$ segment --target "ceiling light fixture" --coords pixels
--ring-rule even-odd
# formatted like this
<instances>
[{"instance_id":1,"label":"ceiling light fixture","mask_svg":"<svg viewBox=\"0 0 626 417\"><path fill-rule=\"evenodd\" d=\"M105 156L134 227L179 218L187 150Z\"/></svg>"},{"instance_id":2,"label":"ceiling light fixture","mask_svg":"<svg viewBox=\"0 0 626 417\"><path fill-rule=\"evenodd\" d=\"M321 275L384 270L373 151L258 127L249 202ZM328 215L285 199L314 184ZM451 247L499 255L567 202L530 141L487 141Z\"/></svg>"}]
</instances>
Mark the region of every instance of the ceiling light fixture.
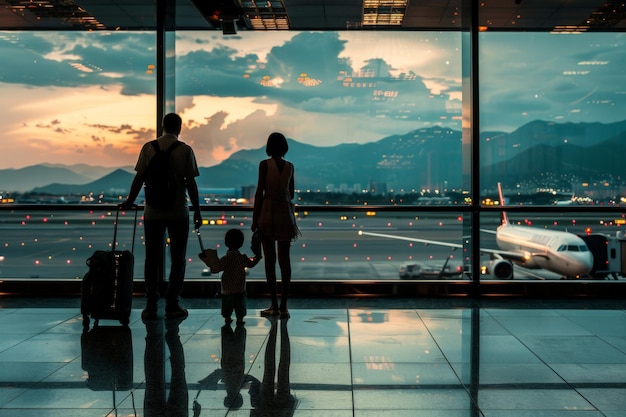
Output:
<instances>
[{"instance_id":1,"label":"ceiling light fixture","mask_svg":"<svg viewBox=\"0 0 626 417\"><path fill-rule=\"evenodd\" d=\"M57 19L67 23L75 28L92 30L95 29L106 29L105 25L100 22L93 16L84 9L71 0L40 0L35 2L31 0L7 0L5 7L13 12L23 15L30 13L34 15L37 20L43 21L46 19Z\"/></svg>"},{"instance_id":2,"label":"ceiling light fixture","mask_svg":"<svg viewBox=\"0 0 626 417\"><path fill-rule=\"evenodd\" d=\"M363 17L362 22L363 26L401 26L407 7L408 0L364 0L363 5Z\"/></svg>"},{"instance_id":3,"label":"ceiling light fixture","mask_svg":"<svg viewBox=\"0 0 626 417\"><path fill-rule=\"evenodd\" d=\"M250 27L255 30L289 30L289 21L283 0L266 0L262 1L248 0L242 0L241 5L245 19L250 23Z\"/></svg>"}]
</instances>

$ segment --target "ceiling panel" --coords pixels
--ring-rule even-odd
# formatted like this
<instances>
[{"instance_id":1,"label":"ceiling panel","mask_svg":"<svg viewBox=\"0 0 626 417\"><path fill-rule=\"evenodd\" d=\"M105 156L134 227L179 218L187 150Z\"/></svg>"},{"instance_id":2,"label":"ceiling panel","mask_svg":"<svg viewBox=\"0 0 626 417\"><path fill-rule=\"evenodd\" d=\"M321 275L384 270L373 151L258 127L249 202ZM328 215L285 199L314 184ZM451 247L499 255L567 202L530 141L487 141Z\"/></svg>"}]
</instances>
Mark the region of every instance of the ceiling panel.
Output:
<instances>
[{"instance_id":1,"label":"ceiling panel","mask_svg":"<svg viewBox=\"0 0 626 417\"><path fill-rule=\"evenodd\" d=\"M157 0L42 0L35 2L28 0L0 0L0 29L11 29L40 30L89 29L87 22L90 18L101 23L103 29L153 29L156 24L155 12ZM490 30L551 30L558 25L581 25L589 22L591 30L625 30L626 3L622 1L594 0L478 0L479 4L479 24L485 26ZM292 29L316 29L320 30L345 29L349 24L351 28L357 27L362 18L362 0L282 0ZM461 0L410 0L407 8L402 27L406 29L459 29L462 5L468 5ZM170 0L176 3L176 24L180 29L206 29L212 27L190 0ZM226 4L231 6L239 0L196 0L199 4L217 7ZM88 13L89 19L83 20L76 17L82 13ZM261 0L253 4L264 5Z\"/></svg>"}]
</instances>

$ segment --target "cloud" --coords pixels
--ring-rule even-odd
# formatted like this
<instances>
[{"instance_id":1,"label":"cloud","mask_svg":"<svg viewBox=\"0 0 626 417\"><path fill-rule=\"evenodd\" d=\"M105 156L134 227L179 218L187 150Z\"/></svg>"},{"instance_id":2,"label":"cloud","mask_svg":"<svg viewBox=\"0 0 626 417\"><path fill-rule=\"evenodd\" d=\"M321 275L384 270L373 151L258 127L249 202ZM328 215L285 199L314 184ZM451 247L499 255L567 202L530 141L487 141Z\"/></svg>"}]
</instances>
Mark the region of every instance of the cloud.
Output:
<instances>
[{"instance_id":1,"label":"cloud","mask_svg":"<svg viewBox=\"0 0 626 417\"><path fill-rule=\"evenodd\" d=\"M155 84L154 75L145 73L149 64L155 64L156 58L154 45L156 36L152 33L132 32L66 32L48 32L44 35L38 32L23 32L7 35L0 41L0 56L11 56L11 65L0 66L0 81L35 86L77 87L102 84L102 89L109 85L122 85L122 95L155 94Z\"/></svg>"},{"instance_id":2,"label":"cloud","mask_svg":"<svg viewBox=\"0 0 626 417\"><path fill-rule=\"evenodd\" d=\"M373 32L255 32L227 38L216 32L176 32L176 110L184 117L183 139L194 146L201 166L211 165L235 150L263 146L270 131L280 131L293 139L322 146L346 142L362 143L436 124L460 129L462 38L461 33ZM72 140L87 154L104 147L103 159L113 164L134 162L141 144L155 137L154 118L156 79L147 66L156 64L155 34L151 32L12 32L0 34L0 55L10 57L11 65L0 65L0 78L6 110L1 117L8 140L25 146L30 159L58 157L55 149ZM481 130L513 130L534 119L609 122L623 119L622 110L626 104L623 69L626 62L623 34L600 33L575 36L558 36L542 33L485 33L480 36L479 92Z\"/></svg>"},{"instance_id":3,"label":"cloud","mask_svg":"<svg viewBox=\"0 0 626 417\"><path fill-rule=\"evenodd\" d=\"M223 97L257 97L257 103L274 103L281 107L295 108L307 113L318 113L322 115L342 113L356 117L398 119L415 121L433 118L438 121L450 116L450 110L460 116L459 106L449 106L447 90L460 90L460 85L449 79L441 77L438 84L438 93L435 97L420 76L409 70L395 68L383 58L375 57L365 60L360 68L353 68L351 60L346 57L340 57L349 41L340 38L337 32L302 32L287 38L281 43L272 47L262 60L261 55L246 52L233 47L242 44L214 45L205 51L197 49L178 57L177 74L181 81L177 85L177 97L183 95Z\"/></svg>"},{"instance_id":4,"label":"cloud","mask_svg":"<svg viewBox=\"0 0 626 417\"><path fill-rule=\"evenodd\" d=\"M130 136L133 140L138 141L146 141L152 139L156 136L156 132L154 129L144 128L135 128L129 124L122 124L118 126L113 125L99 124L84 124L87 126L99 130L104 131L118 135L122 134ZM94 137L92 134L92 138Z\"/></svg>"},{"instance_id":5,"label":"cloud","mask_svg":"<svg viewBox=\"0 0 626 417\"><path fill-rule=\"evenodd\" d=\"M267 126L267 116L264 111L259 110L242 119L229 124L224 122L229 115L225 112L219 112L207 117L205 123L185 130L181 134L182 140L186 142L192 146L197 157L200 166L209 166L221 162L227 156L240 149L249 149L258 147L260 143L266 141L268 133L264 131Z\"/></svg>"},{"instance_id":6,"label":"cloud","mask_svg":"<svg viewBox=\"0 0 626 417\"><path fill-rule=\"evenodd\" d=\"M35 127L42 129L46 129L63 135L72 133L73 129L67 129L60 126L61 122L57 119L56 119L54 120L53 120L49 123L39 123L35 124Z\"/></svg>"},{"instance_id":7,"label":"cloud","mask_svg":"<svg viewBox=\"0 0 626 417\"><path fill-rule=\"evenodd\" d=\"M590 121L608 123L624 119L619 110L626 105L626 89L614 88L623 84L624 79L623 70L626 58L623 52L624 42L620 34L600 33L575 35L556 35L544 33L530 34L500 34L481 38L480 94L481 98L481 127L484 131L497 129L512 131L525 123L536 119L575 122Z\"/></svg>"}]
</instances>

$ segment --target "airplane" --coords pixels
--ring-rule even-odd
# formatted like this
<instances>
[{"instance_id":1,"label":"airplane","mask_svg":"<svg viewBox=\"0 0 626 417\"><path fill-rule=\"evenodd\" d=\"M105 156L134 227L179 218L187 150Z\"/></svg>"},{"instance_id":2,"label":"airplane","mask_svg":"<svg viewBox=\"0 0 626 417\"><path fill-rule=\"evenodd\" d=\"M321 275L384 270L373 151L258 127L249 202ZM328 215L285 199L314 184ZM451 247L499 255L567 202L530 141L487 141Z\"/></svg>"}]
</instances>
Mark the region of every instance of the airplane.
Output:
<instances>
[{"instance_id":1,"label":"airplane","mask_svg":"<svg viewBox=\"0 0 626 417\"><path fill-rule=\"evenodd\" d=\"M481 248L480 252L489 254L492 258L488 265L481 265L481 274L488 274L500 279L513 279L513 264L529 269L541 269L553 272L567 278L579 278L589 274L593 266L593 256L583 239L576 235L568 232L544 229L528 226L518 226L510 223L506 211L501 213L501 224L495 231L481 229L481 231L495 234L498 249L491 249ZM446 246L454 249L463 248L461 244L363 231L359 231L358 235L364 235L378 237L404 240L432 245ZM498 182L498 188L500 203L504 207L504 201L501 184Z\"/></svg>"}]
</instances>

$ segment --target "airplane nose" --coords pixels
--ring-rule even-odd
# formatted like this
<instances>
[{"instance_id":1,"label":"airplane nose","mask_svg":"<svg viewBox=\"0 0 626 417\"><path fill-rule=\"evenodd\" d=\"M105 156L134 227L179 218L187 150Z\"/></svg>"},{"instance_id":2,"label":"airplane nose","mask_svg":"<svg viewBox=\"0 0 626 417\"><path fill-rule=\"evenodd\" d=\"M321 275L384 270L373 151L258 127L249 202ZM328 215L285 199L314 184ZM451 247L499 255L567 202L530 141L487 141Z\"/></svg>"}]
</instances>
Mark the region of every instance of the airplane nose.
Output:
<instances>
[{"instance_id":1,"label":"airplane nose","mask_svg":"<svg viewBox=\"0 0 626 417\"><path fill-rule=\"evenodd\" d=\"M573 265L577 271L577 275L585 275L591 272L593 265L593 256L590 252L588 253L580 254L580 256L577 256Z\"/></svg>"}]
</instances>

